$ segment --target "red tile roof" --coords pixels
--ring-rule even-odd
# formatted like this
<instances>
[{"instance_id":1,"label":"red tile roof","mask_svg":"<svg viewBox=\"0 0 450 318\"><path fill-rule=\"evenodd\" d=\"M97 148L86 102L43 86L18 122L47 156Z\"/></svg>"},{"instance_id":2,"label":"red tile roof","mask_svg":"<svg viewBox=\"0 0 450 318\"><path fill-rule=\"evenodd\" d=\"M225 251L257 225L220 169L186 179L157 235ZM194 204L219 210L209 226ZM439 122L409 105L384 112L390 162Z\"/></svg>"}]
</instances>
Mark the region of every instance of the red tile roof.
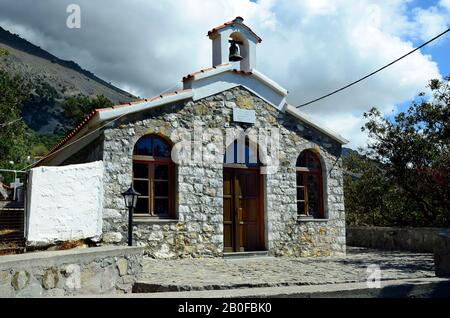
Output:
<instances>
[{"instance_id":1,"label":"red tile roof","mask_svg":"<svg viewBox=\"0 0 450 318\"><path fill-rule=\"evenodd\" d=\"M228 65L230 64L221 64L219 65L207 68L201 70L187 75L182 78L182 81L185 82L190 80L196 75L219 68L219 67Z\"/></svg>"},{"instance_id":2,"label":"red tile roof","mask_svg":"<svg viewBox=\"0 0 450 318\"><path fill-rule=\"evenodd\" d=\"M228 64L220 64L222 65L214 66L209 68L203 69L199 71L189 74L184 77L183 78L183 82L186 82L192 80L195 76L196 75L204 73L208 71L210 71L217 68L221 66L230 65ZM236 69L233 69L229 71L232 71L239 74L246 75L252 75L253 73L249 71L245 71Z\"/></svg>"},{"instance_id":3,"label":"red tile roof","mask_svg":"<svg viewBox=\"0 0 450 318\"><path fill-rule=\"evenodd\" d=\"M244 20L243 18L238 16L234 20L226 22L225 23L210 30L207 35L210 37L216 33L216 32L233 24L239 23L245 28L253 35L257 38L257 39L260 44L262 41L262 39L249 27L243 23L241 22Z\"/></svg>"},{"instance_id":4,"label":"red tile roof","mask_svg":"<svg viewBox=\"0 0 450 318\"><path fill-rule=\"evenodd\" d=\"M254 74L250 71L246 71L235 69L232 70L232 71L239 74L246 75L251 75Z\"/></svg>"},{"instance_id":5,"label":"red tile roof","mask_svg":"<svg viewBox=\"0 0 450 318\"><path fill-rule=\"evenodd\" d=\"M42 160L44 159L54 152L60 148L74 136L84 127L85 127L92 118L96 115L97 111L95 110L94 110L84 118L82 122L79 124L69 133L57 144L49 151L47 155L46 154Z\"/></svg>"}]
</instances>

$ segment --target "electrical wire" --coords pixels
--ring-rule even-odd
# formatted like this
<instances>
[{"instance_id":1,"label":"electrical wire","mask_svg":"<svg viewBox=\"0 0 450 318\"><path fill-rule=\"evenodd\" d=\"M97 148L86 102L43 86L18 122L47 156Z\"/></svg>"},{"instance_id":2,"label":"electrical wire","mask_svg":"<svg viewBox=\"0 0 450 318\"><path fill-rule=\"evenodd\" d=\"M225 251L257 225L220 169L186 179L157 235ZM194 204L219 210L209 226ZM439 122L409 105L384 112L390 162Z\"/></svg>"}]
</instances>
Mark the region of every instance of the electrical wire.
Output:
<instances>
[{"instance_id":1,"label":"electrical wire","mask_svg":"<svg viewBox=\"0 0 450 318\"><path fill-rule=\"evenodd\" d=\"M370 77L392 65L422 48L445 34L450 31L450 28L445 31L439 34L423 44L402 56L393 61L386 65L367 75L345 86L327 94L315 99L303 104L296 106L298 108L306 106L326 98L331 96L348 88Z\"/></svg>"}]
</instances>

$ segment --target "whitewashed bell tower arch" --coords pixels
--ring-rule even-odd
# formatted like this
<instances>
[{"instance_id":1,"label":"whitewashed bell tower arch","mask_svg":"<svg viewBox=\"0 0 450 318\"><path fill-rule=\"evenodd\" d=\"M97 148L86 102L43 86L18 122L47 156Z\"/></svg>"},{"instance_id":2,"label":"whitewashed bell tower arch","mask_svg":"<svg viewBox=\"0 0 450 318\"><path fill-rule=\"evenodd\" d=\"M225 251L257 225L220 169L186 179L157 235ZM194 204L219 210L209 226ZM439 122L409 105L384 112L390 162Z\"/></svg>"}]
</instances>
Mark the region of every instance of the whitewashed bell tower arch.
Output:
<instances>
[{"instance_id":1,"label":"whitewashed bell tower arch","mask_svg":"<svg viewBox=\"0 0 450 318\"><path fill-rule=\"evenodd\" d=\"M183 78L183 90L192 90L194 101L240 86L244 87L251 92L281 111L286 104L286 98L288 91L272 80L257 70L256 63L256 48L258 44L262 42L262 39L243 23L243 18L238 17L233 20L216 27L208 32L208 36L212 41L212 67L189 74Z\"/></svg>"},{"instance_id":2,"label":"whitewashed bell tower arch","mask_svg":"<svg viewBox=\"0 0 450 318\"><path fill-rule=\"evenodd\" d=\"M226 64L232 64L234 68L242 71L249 72L256 68L256 48L257 44L261 43L262 39L257 35L247 26L243 23L244 19L241 17L236 17L235 19L220 26L215 28L208 32L208 36L212 40L213 58L212 56L213 67ZM238 45L239 49L239 53L242 57L242 61L236 62L230 61L230 40L235 41Z\"/></svg>"}]
</instances>

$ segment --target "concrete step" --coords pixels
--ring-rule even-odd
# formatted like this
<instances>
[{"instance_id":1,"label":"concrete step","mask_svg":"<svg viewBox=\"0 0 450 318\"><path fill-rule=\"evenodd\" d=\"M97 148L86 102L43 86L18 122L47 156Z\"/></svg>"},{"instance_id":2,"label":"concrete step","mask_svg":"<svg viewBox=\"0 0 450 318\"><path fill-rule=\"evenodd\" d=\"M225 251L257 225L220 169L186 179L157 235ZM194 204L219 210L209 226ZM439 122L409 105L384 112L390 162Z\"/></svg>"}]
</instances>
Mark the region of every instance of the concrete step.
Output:
<instances>
[{"instance_id":1,"label":"concrete step","mask_svg":"<svg viewBox=\"0 0 450 318\"><path fill-rule=\"evenodd\" d=\"M243 288L220 290L197 290L174 292L138 293L119 295L95 296L96 297L114 297L137 298L450 298L450 279L440 278L422 278L391 280L381 281L381 288L369 288L365 282L313 285L271 287L253 288Z\"/></svg>"},{"instance_id":2,"label":"concrete step","mask_svg":"<svg viewBox=\"0 0 450 318\"><path fill-rule=\"evenodd\" d=\"M227 259L240 259L245 258L243 259L250 258L265 257L269 257L268 251L254 251L252 252L238 252L228 253L224 253L223 257Z\"/></svg>"}]
</instances>

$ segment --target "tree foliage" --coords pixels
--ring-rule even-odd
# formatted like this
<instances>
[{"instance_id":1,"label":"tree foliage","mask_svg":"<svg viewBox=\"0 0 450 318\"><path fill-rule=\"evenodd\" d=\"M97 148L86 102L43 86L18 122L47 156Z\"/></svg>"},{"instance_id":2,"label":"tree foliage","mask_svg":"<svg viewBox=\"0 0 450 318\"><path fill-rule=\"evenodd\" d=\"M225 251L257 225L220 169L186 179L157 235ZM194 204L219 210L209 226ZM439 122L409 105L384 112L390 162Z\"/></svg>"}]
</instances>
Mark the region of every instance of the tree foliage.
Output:
<instances>
[{"instance_id":1,"label":"tree foliage","mask_svg":"<svg viewBox=\"0 0 450 318\"><path fill-rule=\"evenodd\" d=\"M63 134L54 134L40 135L36 133L29 127L26 124L21 116L24 107L32 107L39 103L47 105L51 108L55 106L56 91L52 87L45 83L29 83L22 78L17 76L11 76L5 71L0 69L0 168L15 169L19 170L30 165L33 159L42 158L61 138ZM88 114L93 110L97 108L109 107L113 105L111 101L102 95L92 98L80 95L62 101L62 105L65 115L71 124L70 130L84 118ZM33 116L33 123L35 123L43 119L37 114Z\"/></svg>"},{"instance_id":2,"label":"tree foliage","mask_svg":"<svg viewBox=\"0 0 450 318\"><path fill-rule=\"evenodd\" d=\"M351 225L364 226L370 225L377 226L423 226L428 225L417 211L416 207L408 200L404 200L405 196L404 191L393 182L386 173L386 166L370 157L367 153L363 154L365 152L360 149L360 153L352 153L344 158L344 166L346 170L344 177L344 187L346 210L346 217L347 223Z\"/></svg>"},{"instance_id":3,"label":"tree foliage","mask_svg":"<svg viewBox=\"0 0 450 318\"><path fill-rule=\"evenodd\" d=\"M77 95L79 96L70 97L62 102L62 108L66 117L68 118L72 126L69 130L73 128L85 118L89 113L98 108L110 107L114 105L111 100L102 95L98 95L98 96L92 99L84 95Z\"/></svg>"},{"instance_id":4,"label":"tree foliage","mask_svg":"<svg viewBox=\"0 0 450 318\"><path fill-rule=\"evenodd\" d=\"M433 96L428 100L422 92L407 110L399 113L392 118L385 117L375 108L364 114L367 121L363 130L367 130L371 139L366 156L346 159L347 170L360 170L362 178L346 180L346 199L349 215L349 221L355 223L370 223L368 215L372 213L372 222L378 225L449 226L450 215L450 98L449 77L442 80L431 80L429 86Z\"/></svg>"},{"instance_id":5,"label":"tree foliage","mask_svg":"<svg viewBox=\"0 0 450 318\"><path fill-rule=\"evenodd\" d=\"M29 97L28 88L24 81L18 77L12 77L7 73L0 69L0 167L7 168L22 168L28 163L29 149L29 143L32 133L23 121L21 117L21 111L23 104Z\"/></svg>"}]
</instances>

